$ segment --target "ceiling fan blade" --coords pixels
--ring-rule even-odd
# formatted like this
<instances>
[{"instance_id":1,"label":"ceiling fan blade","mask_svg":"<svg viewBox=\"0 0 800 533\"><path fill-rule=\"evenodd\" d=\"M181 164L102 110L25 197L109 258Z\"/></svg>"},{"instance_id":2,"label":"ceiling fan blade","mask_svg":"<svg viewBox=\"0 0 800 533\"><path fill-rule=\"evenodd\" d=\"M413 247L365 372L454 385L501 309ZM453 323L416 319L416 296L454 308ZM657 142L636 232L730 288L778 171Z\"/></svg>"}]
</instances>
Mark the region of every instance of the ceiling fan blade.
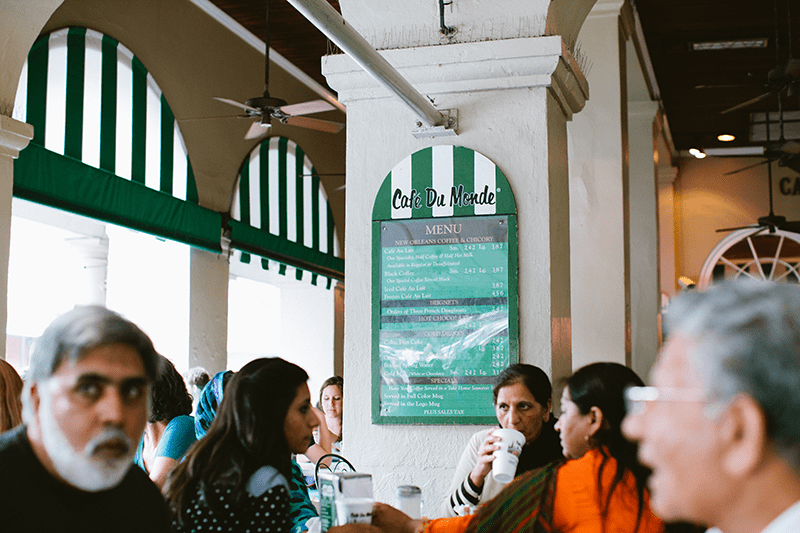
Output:
<instances>
[{"instance_id":1,"label":"ceiling fan blade","mask_svg":"<svg viewBox=\"0 0 800 533\"><path fill-rule=\"evenodd\" d=\"M787 167L796 172L800 173L800 157L795 155L791 156L784 157L779 160L779 166Z\"/></svg>"},{"instance_id":2,"label":"ceiling fan blade","mask_svg":"<svg viewBox=\"0 0 800 533\"><path fill-rule=\"evenodd\" d=\"M779 226L779 229L796 233L800 233L800 221L788 221Z\"/></svg>"},{"instance_id":3,"label":"ceiling fan blade","mask_svg":"<svg viewBox=\"0 0 800 533\"><path fill-rule=\"evenodd\" d=\"M704 151L707 156L720 157L745 156L759 156L764 155L766 149L762 146L747 146L745 147L708 148L705 148Z\"/></svg>"},{"instance_id":4,"label":"ceiling fan blade","mask_svg":"<svg viewBox=\"0 0 800 533\"><path fill-rule=\"evenodd\" d=\"M761 227L762 226L755 224L757 225L750 225L737 227L718 229L717 228L716 232L722 232L735 231L743 229L753 229Z\"/></svg>"},{"instance_id":5,"label":"ceiling fan blade","mask_svg":"<svg viewBox=\"0 0 800 533\"><path fill-rule=\"evenodd\" d=\"M280 107L281 111L289 115L302 115L318 113L335 109L333 105L324 100L316 100L302 103L285 105Z\"/></svg>"},{"instance_id":6,"label":"ceiling fan blade","mask_svg":"<svg viewBox=\"0 0 800 533\"><path fill-rule=\"evenodd\" d=\"M249 140L256 139L262 137L268 133L270 129L270 123L268 122L264 124L259 120L253 122L253 123L248 130L244 138L245 140Z\"/></svg>"},{"instance_id":7,"label":"ceiling fan blade","mask_svg":"<svg viewBox=\"0 0 800 533\"><path fill-rule=\"evenodd\" d=\"M213 97L214 99L224 103L238 107L253 114L258 114L259 116L262 112L258 109L236 101L230 99L218 97Z\"/></svg>"},{"instance_id":8,"label":"ceiling fan blade","mask_svg":"<svg viewBox=\"0 0 800 533\"><path fill-rule=\"evenodd\" d=\"M780 151L784 153L793 155L800 154L800 142L795 141L791 140L793 141L788 141L784 143L780 146Z\"/></svg>"},{"instance_id":9,"label":"ceiling fan blade","mask_svg":"<svg viewBox=\"0 0 800 533\"><path fill-rule=\"evenodd\" d=\"M209 120L215 119L236 118L244 118L253 119L252 115L224 115L220 116L200 117L176 118L178 122L192 121Z\"/></svg>"},{"instance_id":10,"label":"ceiling fan blade","mask_svg":"<svg viewBox=\"0 0 800 533\"><path fill-rule=\"evenodd\" d=\"M337 133L344 128L345 124L337 122L300 116L301 117L291 116L286 119L286 123L292 125L330 133Z\"/></svg>"},{"instance_id":11,"label":"ceiling fan blade","mask_svg":"<svg viewBox=\"0 0 800 533\"><path fill-rule=\"evenodd\" d=\"M763 165L769 163L769 160L761 162L751 165L723 174L724 175L726 176L736 174L755 167Z\"/></svg>"},{"instance_id":12,"label":"ceiling fan blade","mask_svg":"<svg viewBox=\"0 0 800 533\"><path fill-rule=\"evenodd\" d=\"M726 114L749 106L753 104L761 101L766 99L775 94L776 90L772 90L759 96L722 111L721 110L720 114Z\"/></svg>"},{"instance_id":13,"label":"ceiling fan blade","mask_svg":"<svg viewBox=\"0 0 800 533\"><path fill-rule=\"evenodd\" d=\"M713 85L701 84L694 87L696 89L721 89L732 88L749 87L753 87L756 85L752 84L721 84Z\"/></svg>"}]
</instances>

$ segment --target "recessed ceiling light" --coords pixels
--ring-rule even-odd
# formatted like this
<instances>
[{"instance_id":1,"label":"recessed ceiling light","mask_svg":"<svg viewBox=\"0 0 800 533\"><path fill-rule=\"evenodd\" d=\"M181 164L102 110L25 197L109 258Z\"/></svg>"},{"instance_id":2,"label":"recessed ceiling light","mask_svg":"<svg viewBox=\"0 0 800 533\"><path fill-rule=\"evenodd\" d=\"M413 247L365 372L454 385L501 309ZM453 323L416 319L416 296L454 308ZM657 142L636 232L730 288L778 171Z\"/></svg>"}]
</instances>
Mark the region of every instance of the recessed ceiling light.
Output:
<instances>
[{"instance_id":1,"label":"recessed ceiling light","mask_svg":"<svg viewBox=\"0 0 800 533\"><path fill-rule=\"evenodd\" d=\"M735 140L735 136L730 134L722 134L717 136L717 139L722 142L730 142L734 140Z\"/></svg>"},{"instance_id":2,"label":"recessed ceiling light","mask_svg":"<svg viewBox=\"0 0 800 533\"><path fill-rule=\"evenodd\" d=\"M706 155L702 150L695 148L690 148L688 152L696 158L701 159L702 159L706 157Z\"/></svg>"},{"instance_id":3,"label":"recessed ceiling light","mask_svg":"<svg viewBox=\"0 0 800 533\"><path fill-rule=\"evenodd\" d=\"M690 44L693 51L718 50L740 49L753 48L766 48L769 39L763 38L758 38L756 39L733 40L725 41L695 42Z\"/></svg>"}]
</instances>

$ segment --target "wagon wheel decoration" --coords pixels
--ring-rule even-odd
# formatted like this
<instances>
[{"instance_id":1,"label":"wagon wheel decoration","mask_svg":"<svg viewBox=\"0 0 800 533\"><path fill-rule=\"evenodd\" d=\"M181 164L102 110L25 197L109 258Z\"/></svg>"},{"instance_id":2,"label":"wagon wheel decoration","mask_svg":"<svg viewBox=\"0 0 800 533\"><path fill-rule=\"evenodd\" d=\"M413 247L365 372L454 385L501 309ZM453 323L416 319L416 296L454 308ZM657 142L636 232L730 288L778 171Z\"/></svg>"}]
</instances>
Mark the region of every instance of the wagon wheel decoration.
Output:
<instances>
[{"instance_id":1,"label":"wagon wheel decoration","mask_svg":"<svg viewBox=\"0 0 800 533\"><path fill-rule=\"evenodd\" d=\"M741 229L730 234L718 243L706 259L701 270L698 282L698 288L703 289L714 283L730 279L743 278L784 283L800 283L800 234L777 229L771 234L767 227Z\"/></svg>"}]
</instances>

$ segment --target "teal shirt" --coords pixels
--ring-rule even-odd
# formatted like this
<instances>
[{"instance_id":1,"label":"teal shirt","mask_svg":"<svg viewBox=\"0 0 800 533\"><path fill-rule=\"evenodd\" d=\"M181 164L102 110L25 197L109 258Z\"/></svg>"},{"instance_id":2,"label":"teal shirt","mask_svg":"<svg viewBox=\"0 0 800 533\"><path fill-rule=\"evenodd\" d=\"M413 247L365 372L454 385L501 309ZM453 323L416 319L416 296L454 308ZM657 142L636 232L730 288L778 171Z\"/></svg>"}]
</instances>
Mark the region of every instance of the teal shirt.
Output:
<instances>
[{"instance_id":1,"label":"teal shirt","mask_svg":"<svg viewBox=\"0 0 800 533\"><path fill-rule=\"evenodd\" d=\"M166 457L177 460L180 460L192 444L196 441L194 420L191 416L185 415L181 415L172 419L168 424L155 452L155 457ZM146 471L143 461L142 454L144 440L142 439L139 444L133 461L141 468Z\"/></svg>"}]
</instances>

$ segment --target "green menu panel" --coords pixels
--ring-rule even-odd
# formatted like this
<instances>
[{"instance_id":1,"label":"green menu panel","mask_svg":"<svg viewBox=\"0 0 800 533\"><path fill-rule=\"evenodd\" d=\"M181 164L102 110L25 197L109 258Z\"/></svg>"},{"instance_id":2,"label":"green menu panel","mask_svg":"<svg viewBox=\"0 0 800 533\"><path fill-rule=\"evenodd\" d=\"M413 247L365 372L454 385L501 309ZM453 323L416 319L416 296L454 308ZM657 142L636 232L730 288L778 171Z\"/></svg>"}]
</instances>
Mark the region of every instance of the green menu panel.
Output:
<instances>
[{"instance_id":1,"label":"green menu panel","mask_svg":"<svg viewBox=\"0 0 800 533\"><path fill-rule=\"evenodd\" d=\"M514 215L438 219L419 219L375 222L379 235L379 270L373 277L380 283L373 314L377 328L373 327L378 381L374 390L373 418L380 423L479 423L495 421L492 403L492 387L498 373L517 359L516 314L516 228Z\"/></svg>"}]
</instances>

